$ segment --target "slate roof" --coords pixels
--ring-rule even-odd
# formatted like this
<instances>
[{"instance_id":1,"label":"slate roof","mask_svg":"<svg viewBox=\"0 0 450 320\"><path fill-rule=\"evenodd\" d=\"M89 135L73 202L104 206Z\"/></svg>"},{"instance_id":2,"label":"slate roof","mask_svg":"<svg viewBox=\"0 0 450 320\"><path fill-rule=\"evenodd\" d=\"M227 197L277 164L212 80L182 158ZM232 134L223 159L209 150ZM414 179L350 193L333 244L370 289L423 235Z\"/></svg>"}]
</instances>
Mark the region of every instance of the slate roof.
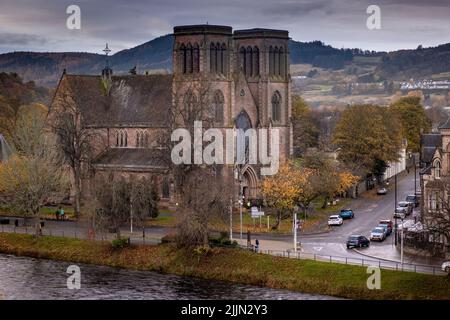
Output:
<instances>
[{"instance_id":1,"label":"slate roof","mask_svg":"<svg viewBox=\"0 0 450 320\"><path fill-rule=\"evenodd\" d=\"M157 149L135 148L111 148L97 158L94 165L98 168L118 168L141 169L168 169L164 160L162 151Z\"/></svg>"},{"instance_id":2,"label":"slate roof","mask_svg":"<svg viewBox=\"0 0 450 320\"><path fill-rule=\"evenodd\" d=\"M442 147L442 138L441 134L437 133L431 133L429 134L422 134L420 140L421 138L421 161L425 163L430 163L432 160L436 149Z\"/></svg>"},{"instance_id":3,"label":"slate roof","mask_svg":"<svg viewBox=\"0 0 450 320\"><path fill-rule=\"evenodd\" d=\"M90 126L130 126L163 127L167 126L168 122L169 109L172 102L172 75L142 75L112 76L111 88L108 95L102 80L102 76L70 75L65 75L62 81L67 81L74 100L84 115L85 125Z\"/></svg>"},{"instance_id":4,"label":"slate roof","mask_svg":"<svg viewBox=\"0 0 450 320\"><path fill-rule=\"evenodd\" d=\"M450 129L450 116L446 121L446 122L440 125L439 128L440 129Z\"/></svg>"}]
</instances>

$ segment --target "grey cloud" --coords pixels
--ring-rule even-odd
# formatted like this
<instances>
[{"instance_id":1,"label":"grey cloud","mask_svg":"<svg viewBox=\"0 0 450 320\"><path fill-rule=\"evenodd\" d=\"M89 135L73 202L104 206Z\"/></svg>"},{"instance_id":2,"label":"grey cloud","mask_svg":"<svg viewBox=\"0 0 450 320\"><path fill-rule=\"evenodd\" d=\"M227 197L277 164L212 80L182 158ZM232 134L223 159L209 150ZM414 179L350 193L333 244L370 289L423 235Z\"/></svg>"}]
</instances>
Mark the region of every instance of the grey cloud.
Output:
<instances>
[{"instance_id":1,"label":"grey cloud","mask_svg":"<svg viewBox=\"0 0 450 320\"><path fill-rule=\"evenodd\" d=\"M450 28L450 0L226 0L63 0L1 0L0 30L5 33L0 36L0 51L14 50L21 46L48 51L74 50L100 52L106 41L115 49L135 46L170 32L175 25L204 23L232 25L234 29L258 27L288 29L292 38L299 41L322 40L335 46L356 47L379 50L404 47L416 47L419 43L433 45L450 41L448 36ZM370 33L365 27L366 9L369 4L381 5L382 11L382 30ZM71 4L78 4L81 8L82 30L75 32L65 28L66 15L65 8Z\"/></svg>"},{"instance_id":2,"label":"grey cloud","mask_svg":"<svg viewBox=\"0 0 450 320\"><path fill-rule=\"evenodd\" d=\"M37 45L44 45L48 43L48 40L40 36L31 34L24 34L4 33L0 33L0 42L3 46L7 45L14 46L23 46L28 45L32 46Z\"/></svg>"},{"instance_id":3,"label":"grey cloud","mask_svg":"<svg viewBox=\"0 0 450 320\"><path fill-rule=\"evenodd\" d=\"M281 1L279 2L273 3L266 7L261 10L263 14L270 15L294 16L299 17L310 14L315 11L321 11L330 14L333 12L330 1L313 1L315 2L307 1L302 2L296 1Z\"/></svg>"}]
</instances>

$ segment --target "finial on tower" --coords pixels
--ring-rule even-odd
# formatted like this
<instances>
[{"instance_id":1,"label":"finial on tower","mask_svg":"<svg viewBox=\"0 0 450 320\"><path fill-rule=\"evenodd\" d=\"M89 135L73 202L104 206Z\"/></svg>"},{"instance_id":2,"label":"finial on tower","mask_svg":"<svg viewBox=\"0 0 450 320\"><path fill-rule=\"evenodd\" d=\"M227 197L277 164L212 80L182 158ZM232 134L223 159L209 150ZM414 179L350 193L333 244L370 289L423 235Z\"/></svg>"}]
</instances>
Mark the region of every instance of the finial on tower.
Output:
<instances>
[{"instance_id":1,"label":"finial on tower","mask_svg":"<svg viewBox=\"0 0 450 320\"><path fill-rule=\"evenodd\" d=\"M106 65L104 69L102 71L102 76L108 78L112 76L113 72L111 68L109 67L109 63L108 56L111 51L112 51L109 47L107 42L106 45L105 49L103 49L104 54L105 52L106 60Z\"/></svg>"},{"instance_id":2,"label":"finial on tower","mask_svg":"<svg viewBox=\"0 0 450 320\"><path fill-rule=\"evenodd\" d=\"M104 50L102 51L104 52L107 57L111 51L111 49L109 49L108 44L107 42L106 45L106 46Z\"/></svg>"}]
</instances>

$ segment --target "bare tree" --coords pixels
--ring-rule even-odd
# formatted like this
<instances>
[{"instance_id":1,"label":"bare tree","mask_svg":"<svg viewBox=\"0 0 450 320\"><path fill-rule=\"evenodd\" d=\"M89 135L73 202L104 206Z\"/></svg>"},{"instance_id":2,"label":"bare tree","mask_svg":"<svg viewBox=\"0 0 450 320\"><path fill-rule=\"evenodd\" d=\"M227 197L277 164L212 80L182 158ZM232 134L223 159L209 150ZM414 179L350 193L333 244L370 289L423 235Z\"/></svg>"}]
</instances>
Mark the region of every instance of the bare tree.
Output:
<instances>
[{"instance_id":1,"label":"bare tree","mask_svg":"<svg viewBox=\"0 0 450 320\"><path fill-rule=\"evenodd\" d=\"M200 166L191 170L184 178L183 190L179 192L180 195L179 222L177 230L177 242L178 246L183 247L196 246L200 245L207 246L209 242L209 224L212 218L223 218L229 208L229 197L232 193L232 190L223 177L214 167L201 167Z\"/></svg>"},{"instance_id":2,"label":"bare tree","mask_svg":"<svg viewBox=\"0 0 450 320\"><path fill-rule=\"evenodd\" d=\"M220 216L228 208L230 196L232 192L231 188L225 183L221 173L223 168L219 165L208 165L194 164L194 156L192 152L190 164L183 164L175 165L170 161L169 165L173 171L178 204L178 216L179 222L177 236L177 242L179 246L185 246L208 245L208 226L212 217ZM187 129L193 138L194 134L194 121L202 121L203 131L214 126L214 113L212 109L212 92L207 80L192 81L182 90L176 90L183 93L175 96L173 105L170 111L170 131L180 128ZM170 141L167 145L173 147L174 143Z\"/></svg>"},{"instance_id":3,"label":"bare tree","mask_svg":"<svg viewBox=\"0 0 450 320\"><path fill-rule=\"evenodd\" d=\"M55 98L54 106L58 106L51 110L51 114L49 118L49 122L53 131L57 137L58 144L64 156L64 163L70 167L73 176L74 186L74 209L76 217L79 218L82 196L82 174L83 166L89 167L93 149L92 142L95 141L101 144L102 140L100 136L94 129L88 128L85 124L85 120L79 106L81 102L77 101L77 97L74 97L66 92Z\"/></svg>"},{"instance_id":4,"label":"bare tree","mask_svg":"<svg viewBox=\"0 0 450 320\"><path fill-rule=\"evenodd\" d=\"M131 207L131 213L135 221L143 226L144 221L148 218L155 218L159 215L158 204L159 200L159 196L156 187L156 182L146 178L142 178L138 180L133 179L130 184L130 188L131 196L130 194Z\"/></svg>"},{"instance_id":5,"label":"bare tree","mask_svg":"<svg viewBox=\"0 0 450 320\"><path fill-rule=\"evenodd\" d=\"M432 234L442 236L446 239L446 243L450 245L450 180L448 177L444 177L439 180L434 182L438 184L439 190L441 191L437 193L437 197L435 199L435 209L428 208L425 213L422 219L426 230L427 230ZM424 198L423 201L427 201Z\"/></svg>"},{"instance_id":6,"label":"bare tree","mask_svg":"<svg viewBox=\"0 0 450 320\"><path fill-rule=\"evenodd\" d=\"M120 227L130 221L131 217L136 221L142 225L145 220L150 217L156 217L158 214L157 204L159 200L155 188L155 182L144 178L137 180L128 181L123 178L114 176L112 173L108 178L98 176L95 182L96 198L96 208L95 217L96 227L100 229L111 229L115 231L117 238L121 237Z\"/></svg>"},{"instance_id":7,"label":"bare tree","mask_svg":"<svg viewBox=\"0 0 450 320\"><path fill-rule=\"evenodd\" d=\"M129 220L131 204L130 199L131 195L130 190L130 183L122 178L116 178L112 173L108 178L101 177L97 177L95 184L97 206L95 214L96 227L105 230L114 230L114 231L119 239L121 236L120 227Z\"/></svg>"}]
</instances>

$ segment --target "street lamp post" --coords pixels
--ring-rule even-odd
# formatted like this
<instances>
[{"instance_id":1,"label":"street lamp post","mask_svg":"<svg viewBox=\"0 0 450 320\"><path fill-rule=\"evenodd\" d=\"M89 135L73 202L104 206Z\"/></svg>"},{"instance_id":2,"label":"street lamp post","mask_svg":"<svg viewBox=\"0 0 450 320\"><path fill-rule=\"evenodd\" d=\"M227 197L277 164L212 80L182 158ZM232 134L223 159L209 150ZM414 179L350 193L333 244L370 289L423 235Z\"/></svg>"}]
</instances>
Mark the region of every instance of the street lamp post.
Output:
<instances>
[{"instance_id":1,"label":"street lamp post","mask_svg":"<svg viewBox=\"0 0 450 320\"><path fill-rule=\"evenodd\" d=\"M394 181L395 204L394 205L394 214L397 207L397 172L395 172ZM395 245L397 245L398 239L397 231L398 227L397 221L397 217L395 214Z\"/></svg>"},{"instance_id":2,"label":"street lamp post","mask_svg":"<svg viewBox=\"0 0 450 320\"><path fill-rule=\"evenodd\" d=\"M401 263L402 269L403 271L403 266L404 256L403 252L404 244L404 232L403 219L401 219L402 223L401 236L400 242L401 240Z\"/></svg>"},{"instance_id":3,"label":"street lamp post","mask_svg":"<svg viewBox=\"0 0 450 320\"><path fill-rule=\"evenodd\" d=\"M297 252L297 227L298 229L297 220L297 214L295 211L294 216L294 220L293 218L294 222L294 252Z\"/></svg>"},{"instance_id":4,"label":"street lamp post","mask_svg":"<svg viewBox=\"0 0 450 320\"><path fill-rule=\"evenodd\" d=\"M240 168L238 168L239 189L239 201L240 219L240 238L241 242L243 238L243 200L244 198L242 190L242 174Z\"/></svg>"},{"instance_id":5,"label":"street lamp post","mask_svg":"<svg viewBox=\"0 0 450 320\"><path fill-rule=\"evenodd\" d=\"M231 196L230 198L230 241L233 241L233 233L232 222L233 206L233 200Z\"/></svg>"},{"instance_id":6,"label":"street lamp post","mask_svg":"<svg viewBox=\"0 0 450 320\"><path fill-rule=\"evenodd\" d=\"M414 195L417 195L417 180L416 165L416 161L415 154L413 154L414 171Z\"/></svg>"}]
</instances>

